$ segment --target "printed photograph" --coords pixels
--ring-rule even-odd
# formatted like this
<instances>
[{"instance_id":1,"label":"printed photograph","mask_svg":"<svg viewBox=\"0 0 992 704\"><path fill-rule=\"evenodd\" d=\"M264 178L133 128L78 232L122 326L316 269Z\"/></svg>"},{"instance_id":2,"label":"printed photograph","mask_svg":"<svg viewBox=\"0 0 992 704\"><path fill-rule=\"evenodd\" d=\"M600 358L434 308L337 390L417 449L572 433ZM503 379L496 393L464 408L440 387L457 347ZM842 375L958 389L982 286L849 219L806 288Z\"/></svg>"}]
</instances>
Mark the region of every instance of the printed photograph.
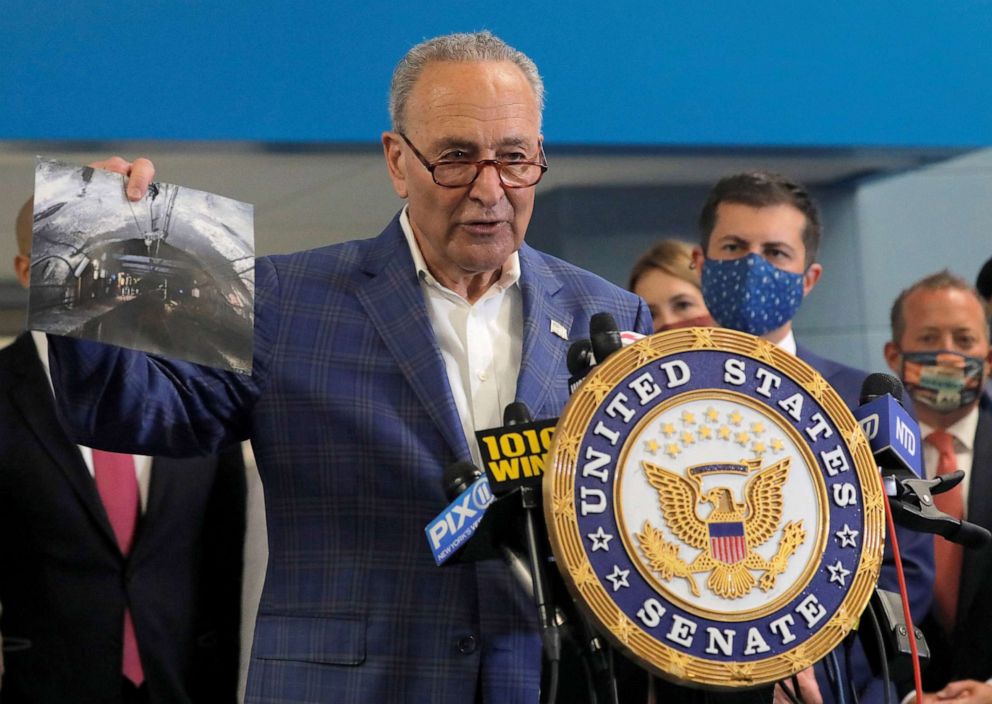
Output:
<instances>
[{"instance_id":1,"label":"printed photograph","mask_svg":"<svg viewBox=\"0 0 992 704\"><path fill-rule=\"evenodd\" d=\"M38 157L36 161L29 319L31 329L122 346L172 358L250 374L254 305L254 230L252 205L210 193L166 183L152 183L145 198L135 203L126 199L122 175Z\"/></svg>"}]
</instances>

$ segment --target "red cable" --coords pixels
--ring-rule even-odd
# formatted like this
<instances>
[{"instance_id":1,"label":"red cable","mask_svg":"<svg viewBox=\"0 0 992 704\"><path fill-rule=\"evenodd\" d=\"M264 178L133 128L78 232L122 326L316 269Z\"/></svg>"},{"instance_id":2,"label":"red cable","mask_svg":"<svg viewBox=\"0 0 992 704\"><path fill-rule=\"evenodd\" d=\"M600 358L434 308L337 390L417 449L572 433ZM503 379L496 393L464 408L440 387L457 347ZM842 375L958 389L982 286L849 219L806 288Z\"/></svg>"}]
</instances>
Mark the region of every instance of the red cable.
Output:
<instances>
[{"instance_id":1,"label":"red cable","mask_svg":"<svg viewBox=\"0 0 992 704\"><path fill-rule=\"evenodd\" d=\"M911 651L916 699L917 704L923 703L923 693L920 666L915 631L909 606L909 601L894 524L884 480L879 472L879 479L882 485L887 527L891 542L905 621L909 630L909 639Z\"/></svg>"}]
</instances>

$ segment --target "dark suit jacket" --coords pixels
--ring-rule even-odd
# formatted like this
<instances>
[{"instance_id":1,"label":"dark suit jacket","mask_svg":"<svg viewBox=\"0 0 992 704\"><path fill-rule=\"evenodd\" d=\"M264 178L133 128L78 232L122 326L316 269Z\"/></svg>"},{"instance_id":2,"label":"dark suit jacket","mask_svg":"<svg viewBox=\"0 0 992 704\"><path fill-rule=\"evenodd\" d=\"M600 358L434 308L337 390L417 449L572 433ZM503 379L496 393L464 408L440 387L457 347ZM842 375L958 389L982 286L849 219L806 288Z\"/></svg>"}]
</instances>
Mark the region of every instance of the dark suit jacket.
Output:
<instances>
[{"instance_id":1,"label":"dark suit jacket","mask_svg":"<svg viewBox=\"0 0 992 704\"><path fill-rule=\"evenodd\" d=\"M921 626L931 650L931 663L924 673L924 691L938 691L950 681L969 679L984 681L992 677L992 598L986 590L992 573L992 544L978 549L965 549L959 591L959 600L954 633L950 638L930 613ZM979 419L976 432L968 498L968 520L992 530L992 408L992 398L983 394L979 407Z\"/></svg>"},{"instance_id":2,"label":"dark suit jacket","mask_svg":"<svg viewBox=\"0 0 992 704\"><path fill-rule=\"evenodd\" d=\"M436 567L423 528L448 502L443 487L443 467L456 460L471 460L407 243L396 218L379 237L257 261L253 374L249 377L77 340L51 339L53 370L62 408L83 441L119 450L182 453L210 450L250 435L264 486L270 555L255 633L247 696L249 702L421 702L460 704L473 701L478 689L486 702L534 704L538 697L542 653L534 606L500 561ZM650 316L637 298L593 275L525 246L520 249L524 341L516 394L536 418L558 417L568 396L567 341L554 332L561 327L585 338L592 314L610 310L621 329L650 332Z\"/></svg>"},{"instance_id":3,"label":"dark suit jacket","mask_svg":"<svg viewBox=\"0 0 992 704\"><path fill-rule=\"evenodd\" d=\"M930 608L934 572L932 536L896 527L897 535L911 609L914 614L925 613ZM807 348L797 345L797 356L815 368L838 393L852 411L859 406L861 387L866 374L861 371L819 356ZM884 693L882 681L869 673L860 645L855 645L854 672L846 675L853 678L859 691L859 700L865 703L882 702ZM890 540L886 540L883 563L878 586L888 591L899 592ZM822 665L817 667L817 677L825 702L833 701L831 689ZM841 669L846 670L842 657Z\"/></svg>"},{"instance_id":4,"label":"dark suit jacket","mask_svg":"<svg viewBox=\"0 0 992 704\"><path fill-rule=\"evenodd\" d=\"M121 689L122 631L125 604L130 605L151 702L233 702L236 694L239 603L244 517L244 475L237 452L221 461L206 457L189 460L154 459L146 510L139 522L131 554L126 559L120 551L93 480L79 451L59 424L49 384L30 335L26 332L0 353L0 604L5 666L0 703L119 702Z\"/></svg>"}]
</instances>

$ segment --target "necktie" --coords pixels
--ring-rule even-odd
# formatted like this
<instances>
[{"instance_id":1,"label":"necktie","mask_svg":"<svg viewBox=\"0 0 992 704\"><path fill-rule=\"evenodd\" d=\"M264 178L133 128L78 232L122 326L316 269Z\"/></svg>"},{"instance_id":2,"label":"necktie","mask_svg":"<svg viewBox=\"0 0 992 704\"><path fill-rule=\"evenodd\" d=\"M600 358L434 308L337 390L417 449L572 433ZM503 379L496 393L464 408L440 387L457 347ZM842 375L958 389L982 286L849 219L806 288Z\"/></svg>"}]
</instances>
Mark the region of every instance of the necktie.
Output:
<instances>
[{"instance_id":1,"label":"necktie","mask_svg":"<svg viewBox=\"0 0 992 704\"><path fill-rule=\"evenodd\" d=\"M963 553L962 546L938 537L934 544L936 573L934 587L935 607L937 616L945 631L952 633L955 623ZM934 446L939 452L937 475L943 475L957 470L957 459L954 451L953 437L944 431L936 430L926 437L926 441ZM936 508L953 517L962 519L964 514L963 490L960 483L952 489L933 496Z\"/></svg>"},{"instance_id":2,"label":"necktie","mask_svg":"<svg viewBox=\"0 0 992 704\"><path fill-rule=\"evenodd\" d=\"M92 453L96 485L122 553L127 556L131 549L140 507L140 501L133 457L129 455L106 452L94 449ZM129 609L125 608L123 628L123 653L122 674L136 686L140 686L144 679L133 622Z\"/></svg>"}]
</instances>

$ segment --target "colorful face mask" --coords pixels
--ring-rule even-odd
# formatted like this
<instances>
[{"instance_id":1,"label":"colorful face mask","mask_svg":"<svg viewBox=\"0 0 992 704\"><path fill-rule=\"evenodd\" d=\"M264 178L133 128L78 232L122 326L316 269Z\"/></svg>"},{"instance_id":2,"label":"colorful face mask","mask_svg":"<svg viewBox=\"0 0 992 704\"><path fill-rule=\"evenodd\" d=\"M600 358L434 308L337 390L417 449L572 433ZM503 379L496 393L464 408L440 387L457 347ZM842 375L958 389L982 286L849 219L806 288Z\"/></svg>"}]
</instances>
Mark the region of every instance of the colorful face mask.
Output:
<instances>
[{"instance_id":1,"label":"colorful face mask","mask_svg":"<svg viewBox=\"0 0 992 704\"><path fill-rule=\"evenodd\" d=\"M756 254L752 253L742 258L727 260L706 259L702 272L702 288L704 300L712 316L724 327L756 335L760 335L780 327L792 319L799 308L803 298L803 275L778 269Z\"/></svg>"},{"instance_id":2,"label":"colorful face mask","mask_svg":"<svg viewBox=\"0 0 992 704\"><path fill-rule=\"evenodd\" d=\"M673 329L678 329L690 327L716 327L716 323L712 317L708 315L699 316L671 323L660 326L655 332L660 332Z\"/></svg>"},{"instance_id":3,"label":"colorful face mask","mask_svg":"<svg viewBox=\"0 0 992 704\"><path fill-rule=\"evenodd\" d=\"M940 413L948 413L967 406L974 402L982 388L984 359L947 350L929 352L903 352L902 381L915 402L924 405Z\"/></svg>"}]
</instances>

